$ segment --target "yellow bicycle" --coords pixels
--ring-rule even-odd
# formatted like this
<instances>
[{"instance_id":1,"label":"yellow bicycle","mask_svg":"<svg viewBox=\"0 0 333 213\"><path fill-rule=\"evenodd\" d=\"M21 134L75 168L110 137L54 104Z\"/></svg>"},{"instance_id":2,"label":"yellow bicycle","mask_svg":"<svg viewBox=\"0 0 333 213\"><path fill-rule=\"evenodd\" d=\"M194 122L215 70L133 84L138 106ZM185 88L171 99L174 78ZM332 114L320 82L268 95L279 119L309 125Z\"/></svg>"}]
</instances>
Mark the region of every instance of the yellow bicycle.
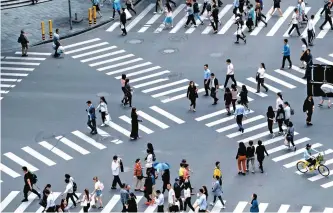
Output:
<instances>
[{"instance_id":1,"label":"yellow bicycle","mask_svg":"<svg viewBox=\"0 0 333 213\"><path fill-rule=\"evenodd\" d=\"M307 165L311 164L309 162L305 160L300 160L302 161L297 162L296 166L299 172L303 173L307 173L309 171L318 170L318 171L321 175L325 177L329 176L330 172L329 168L328 167L324 165L324 152L322 155L320 152L316 158L315 157L316 161L315 165L314 165L310 167Z\"/></svg>"}]
</instances>

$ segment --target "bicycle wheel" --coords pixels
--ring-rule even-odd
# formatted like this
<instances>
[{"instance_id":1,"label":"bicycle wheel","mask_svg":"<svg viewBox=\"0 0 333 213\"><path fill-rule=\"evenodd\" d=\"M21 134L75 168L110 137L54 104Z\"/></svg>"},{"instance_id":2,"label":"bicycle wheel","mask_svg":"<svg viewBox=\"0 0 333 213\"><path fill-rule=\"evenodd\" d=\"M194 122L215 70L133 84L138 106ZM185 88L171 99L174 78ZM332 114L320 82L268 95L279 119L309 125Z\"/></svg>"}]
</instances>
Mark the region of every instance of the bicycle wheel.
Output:
<instances>
[{"instance_id":1,"label":"bicycle wheel","mask_svg":"<svg viewBox=\"0 0 333 213\"><path fill-rule=\"evenodd\" d=\"M322 164L321 163L318 167L318 170L321 175L325 177L329 176L330 172L329 168L326 166Z\"/></svg>"},{"instance_id":2,"label":"bicycle wheel","mask_svg":"<svg viewBox=\"0 0 333 213\"><path fill-rule=\"evenodd\" d=\"M296 165L299 172L304 173L308 172L308 168L305 162L301 161L299 161Z\"/></svg>"}]
</instances>

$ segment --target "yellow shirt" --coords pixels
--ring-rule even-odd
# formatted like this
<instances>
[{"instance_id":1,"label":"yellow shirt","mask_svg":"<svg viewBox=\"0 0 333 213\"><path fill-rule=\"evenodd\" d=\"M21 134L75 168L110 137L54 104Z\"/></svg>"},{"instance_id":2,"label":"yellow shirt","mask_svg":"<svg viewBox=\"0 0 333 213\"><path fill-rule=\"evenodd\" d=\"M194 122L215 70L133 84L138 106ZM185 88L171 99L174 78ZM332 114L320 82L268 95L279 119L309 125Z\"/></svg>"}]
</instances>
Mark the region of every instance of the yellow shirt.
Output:
<instances>
[{"instance_id":1,"label":"yellow shirt","mask_svg":"<svg viewBox=\"0 0 333 213\"><path fill-rule=\"evenodd\" d=\"M186 168L180 167L179 172L179 177L183 177L185 169Z\"/></svg>"},{"instance_id":2,"label":"yellow shirt","mask_svg":"<svg viewBox=\"0 0 333 213\"><path fill-rule=\"evenodd\" d=\"M222 174L220 169L216 167L215 168L213 174L214 179L217 175L218 176L221 178Z\"/></svg>"}]
</instances>

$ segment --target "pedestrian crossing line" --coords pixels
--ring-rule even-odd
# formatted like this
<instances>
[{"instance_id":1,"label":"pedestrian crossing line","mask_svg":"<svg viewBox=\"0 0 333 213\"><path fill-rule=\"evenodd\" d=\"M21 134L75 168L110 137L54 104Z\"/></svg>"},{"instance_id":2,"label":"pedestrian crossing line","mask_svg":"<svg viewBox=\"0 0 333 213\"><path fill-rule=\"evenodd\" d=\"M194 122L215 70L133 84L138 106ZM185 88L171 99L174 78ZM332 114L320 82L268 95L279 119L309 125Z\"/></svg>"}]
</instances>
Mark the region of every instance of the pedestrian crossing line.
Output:
<instances>
[{"instance_id":1,"label":"pedestrian crossing line","mask_svg":"<svg viewBox=\"0 0 333 213\"><path fill-rule=\"evenodd\" d=\"M5 79L1 78L0 80L4 82L20 82L23 80L21 79Z\"/></svg>"},{"instance_id":2,"label":"pedestrian crossing line","mask_svg":"<svg viewBox=\"0 0 333 213\"><path fill-rule=\"evenodd\" d=\"M28 197L28 201L26 202L21 203L19 207L13 212L15 213L23 213L28 207L38 196L35 194L34 193L30 193L30 195Z\"/></svg>"},{"instance_id":3,"label":"pedestrian crossing line","mask_svg":"<svg viewBox=\"0 0 333 213\"><path fill-rule=\"evenodd\" d=\"M111 141L111 142L115 144L120 144L124 142L118 139L116 139Z\"/></svg>"},{"instance_id":4,"label":"pedestrian crossing line","mask_svg":"<svg viewBox=\"0 0 333 213\"><path fill-rule=\"evenodd\" d=\"M246 128L244 132L247 133L261 128L266 127L267 127L267 123L265 122L248 128ZM233 138L241 135L245 133L237 132L236 132L228 135L226 136L229 138ZM243 124L245 122L244 120Z\"/></svg>"},{"instance_id":5,"label":"pedestrian crossing line","mask_svg":"<svg viewBox=\"0 0 333 213\"><path fill-rule=\"evenodd\" d=\"M223 18L226 14L233 6L232 4L227 4L221 11L218 15L219 21ZM210 32L210 30L211 32L213 28L211 26L207 26L203 32L200 34L209 34Z\"/></svg>"},{"instance_id":6,"label":"pedestrian crossing line","mask_svg":"<svg viewBox=\"0 0 333 213\"><path fill-rule=\"evenodd\" d=\"M183 98L187 97L187 93L183 93L185 94L182 94L175 96L164 99L160 102L165 103L166 103L177 100ZM206 90L203 88L199 89L197 92L198 94L203 92Z\"/></svg>"},{"instance_id":7,"label":"pedestrian crossing line","mask_svg":"<svg viewBox=\"0 0 333 213\"><path fill-rule=\"evenodd\" d=\"M331 57L333 57L333 54L328 55Z\"/></svg>"},{"instance_id":8,"label":"pedestrian crossing line","mask_svg":"<svg viewBox=\"0 0 333 213\"><path fill-rule=\"evenodd\" d=\"M243 121L243 124L247 124L264 118L266 117L262 115L259 115L254 117L244 120L246 121ZM229 125L220 129L217 130L219 131L215 130L220 133L221 133L234 128L238 127L239 126L235 123L236 124Z\"/></svg>"},{"instance_id":9,"label":"pedestrian crossing line","mask_svg":"<svg viewBox=\"0 0 333 213\"><path fill-rule=\"evenodd\" d=\"M131 133L127 130L122 127L111 121L110 121L106 123L108 126L117 131L128 137L130 137L130 135Z\"/></svg>"},{"instance_id":10,"label":"pedestrian crossing line","mask_svg":"<svg viewBox=\"0 0 333 213\"><path fill-rule=\"evenodd\" d=\"M10 91L5 91L1 90L0 93L2 94L6 94Z\"/></svg>"},{"instance_id":11,"label":"pedestrian crossing line","mask_svg":"<svg viewBox=\"0 0 333 213\"><path fill-rule=\"evenodd\" d=\"M292 27L292 25L290 25L287 30L283 35L283 37L290 37L288 33ZM311 8L312 7L305 7L305 11L304 11L306 15L308 13ZM292 35L295 30L294 28L292 32L291 33Z\"/></svg>"},{"instance_id":12,"label":"pedestrian crossing line","mask_svg":"<svg viewBox=\"0 0 333 213\"><path fill-rule=\"evenodd\" d=\"M313 22L314 26L314 28L319 20L320 20L321 16L320 14L323 8L320 8L317 13L316 12ZM307 33L308 29L307 25L301 36L304 38L307 38L308 34Z\"/></svg>"},{"instance_id":13,"label":"pedestrian crossing line","mask_svg":"<svg viewBox=\"0 0 333 213\"><path fill-rule=\"evenodd\" d=\"M141 28L140 29L138 32L139 33L143 33L147 31L151 25L152 25L161 17L162 13L157 13L153 15L151 19L149 19L147 23Z\"/></svg>"},{"instance_id":14,"label":"pedestrian crossing line","mask_svg":"<svg viewBox=\"0 0 333 213\"><path fill-rule=\"evenodd\" d=\"M320 57L316 58L316 60L329 65L333 65L333 62L330 61Z\"/></svg>"},{"instance_id":15,"label":"pedestrian crossing line","mask_svg":"<svg viewBox=\"0 0 333 213\"><path fill-rule=\"evenodd\" d=\"M325 184L322 184L321 187L324 188L328 188L333 186L333 181L329 182ZM333 213L333 210L332 211Z\"/></svg>"},{"instance_id":16,"label":"pedestrian crossing line","mask_svg":"<svg viewBox=\"0 0 333 213\"><path fill-rule=\"evenodd\" d=\"M282 17L280 17L273 27L271 29L267 34L266 36L274 36L275 34L282 25L293 11L295 7L291 6L290 7L289 6L285 12L284 12Z\"/></svg>"},{"instance_id":17,"label":"pedestrian crossing line","mask_svg":"<svg viewBox=\"0 0 333 213\"><path fill-rule=\"evenodd\" d=\"M310 213L312 207L310 206L303 206L300 212L301 213Z\"/></svg>"},{"instance_id":18,"label":"pedestrian crossing line","mask_svg":"<svg viewBox=\"0 0 333 213\"><path fill-rule=\"evenodd\" d=\"M20 176L21 176L21 175L8 167L1 163L0 164L0 168L1 172L3 172L14 178L16 178Z\"/></svg>"},{"instance_id":19,"label":"pedestrian crossing line","mask_svg":"<svg viewBox=\"0 0 333 213\"><path fill-rule=\"evenodd\" d=\"M275 93L281 92L282 91L274 87L269 85L266 83L265 82L265 86L270 90ZM247 80L253 83L257 84L257 81L252 77L248 78L247 79Z\"/></svg>"},{"instance_id":20,"label":"pedestrian crossing line","mask_svg":"<svg viewBox=\"0 0 333 213\"><path fill-rule=\"evenodd\" d=\"M322 29L316 38L318 39L321 39L325 37L325 36L331 28L328 22L327 22L323 28L323 31ZM332 20L333 22L333 18L331 18Z\"/></svg>"},{"instance_id":21,"label":"pedestrian crossing line","mask_svg":"<svg viewBox=\"0 0 333 213\"><path fill-rule=\"evenodd\" d=\"M132 70L135 69L146 66L153 64L150 62L146 62L144 63L128 67L113 71L106 73L107 75L111 75L125 72L126 71Z\"/></svg>"},{"instance_id":22,"label":"pedestrian crossing line","mask_svg":"<svg viewBox=\"0 0 333 213\"><path fill-rule=\"evenodd\" d=\"M170 94L184 90L185 90L189 87L187 86L182 86L184 87L180 87L173 89L163 92L152 95L153 98L156 98L164 96Z\"/></svg>"},{"instance_id":23,"label":"pedestrian crossing line","mask_svg":"<svg viewBox=\"0 0 333 213\"><path fill-rule=\"evenodd\" d=\"M210 212L215 213L219 213L223 206L222 205L221 201L219 200L217 200L215 204L211 210ZM223 201L226 206L226 200L223 200ZM193 213L192 209L190 212Z\"/></svg>"},{"instance_id":24,"label":"pedestrian crossing line","mask_svg":"<svg viewBox=\"0 0 333 213\"><path fill-rule=\"evenodd\" d=\"M155 209L157 208L157 204L153 204L153 205L148 206L146 210L145 209L144 213L154 213Z\"/></svg>"},{"instance_id":25,"label":"pedestrian crossing line","mask_svg":"<svg viewBox=\"0 0 333 213\"><path fill-rule=\"evenodd\" d=\"M107 204L107 206L106 204L101 212L102 213L110 213L113 208L115 207L117 203L120 199L120 195L114 195L111 199Z\"/></svg>"},{"instance_id":26,"label":"pedestrian crossing line","mask_svg":"<svg viewBox=\"0 0 333 213\"><path fill-rule=\"evenodd\" d=\"M8 152L4 154L4 155L13 161L21 166L26 166L29 170L33 172L38 171L38 168L37 168L30 164L26 161L16 155L11 152Z\"/></svg>"},{"instance_id":27,"label":"pedestrian crossing line","mask_svg":"<svg viewBox=\"0 0 333 213\"><path fill-rule=\"evenodd\" d=\"M187 82L189 82L189 80L187 79L183 79L178 81L177 81L166 84L159 86L147 89L142 91L143 93L147 93L151 92L165 88L173 86Z\"/></svg>"},{"instance_id":28,"label":"pedestrian crossing line","mask_svg":"<svg viewBox=\"0 0 333 213\"><path fill-rule=\"evenodd\" d=\"M82 154L83 155L89 154L90 152L78 145L66 138L62 136L58 136L54 138L56 139L73 149Z\"/></svg>"},{"instance_id":29,"label":"pedestrian crossing line","mask_svg":"<svg viewBox=\"0 0 333 213\"><path fill-rule=\"evenodd\" d=\"M134 54L126 54L128 55L121 56L114 58L98 62L91 64L88 65L91 67L93 67L98 66L104 64L113 62L118 61L129 58L135 56Z\"/></svg>"},{"instance_id":30,"label":"pedestrian crossing line","mask_svg":"<svg viewBox=\"0 0 333 213\"><path fill-rule=\"evenodd\" d=\"M87 56L102 52L103 52L117 48L117 46L111 46L109 47L104 48L100 49L99 49L85 53L77 55L72 56L73 59L81 58Z\"/></svg>"},{"instance_id":31,"label":"pedestrian crossing line","mask_svg":"<svg viewBox=\"0 0 333 213\"><path fill-rule=\"evenodd\" d=\"M117 28L120 26L120 22L114 22L106 31L108 32L112 32Z\"/></svg>"},{"instance_id":32,"label":"pedestrian crossing line","mask_svg":"<svg viewBox=\"0 0 333 213\"><path fill-rule=\"evenodd\" d=\"M290 89L293 89L297 87L293 85L286 82L275 77L265 73L265 78L277 83Z\"/></svg>"},{"instance_id":33,"label":"pedestrian crossing line","mask_svg":"<svg viewBox=\"0 0 333 213\"><path fill-rule=\"evenodd\" d=\"M181 4L176 8L177 9L173 11L172 18L173 19L184 9L186 5L185 4ZM155 33L161 33L163 30L165 26L163 22L154 32Z\"/></svg>"},{"instance_id":34,"label":"pedestrian crossing line","mask_svg":"<svg viewBox=\"0 0 333 213\"><path fill-rule=\"evenodd\" d=\"M95 147L101 150L106 149L104 148L108 148L107 147L100 143L95 141L95 140L89 137L81 132L76 130L77 131L73 131L72 134L76 136L90 144Z\"/></svg>"},{"instance_id":35,"label":"pedestrian crossing line","mask_svg":"<svg viewBox=\"0 0 333 213\"><path fill-rule=\"evenodd\" d=\"M279 74L294 80L300 83L305 85L307 84L306 80L303 79L293 75L289 73L279 69L278 69L274 71L278 73L279 73Z\"/></svg>"},{"instance_id":36,"label":"pedestrian crossing line","mask_svg":"<svg viewBox=\"0 0 333 213\"><path fill-rule=\"evenodd\" d=\"M26 60L37 61L41 61L46 60L46 58L42 58L30 57L16 57L4 56L6 57L2 57L1 59L12 60Z\"/></svg>"},{"instance_id":37,"label":"pedestrian crossing line","mask_svg":"<svg viewBox=\"0 0 333 213\"><path fill-rule=\"evenodd\" d=\"M103 130L99 128L97 128L97 131L100 136L107 138L107 137L111 137L111 135ZM120 144L124 142L118 139L113 139L115 140L111 140L110 142L116 144ZM88 128L90 129L89 126Z\"/></svg>"},{"instance_id":38,"label":"pedestrian crossing line","mask_svg":"<svg viewBox=\"0 0 333 213\"><path fill-rule=\"evenodd\" d=\"M146 134L150 134L154 133L154 131L139 123L139 130L140 130L146 133ZM131 118L128 117L124 115L122 116L118 117L127 123L130 124L131 124Z\"/></svg>"},{"instance_id":39,"label":"pedestrian crossing line","mask_svg":"<svg viewBox=\"0 0 333 213\"><path fill-rule=\"evenodd\" d=\"M141 19L144 18L155 5L156 4L149 4L149 6L144 9L137 17L136 15L136 18L132 21L130 23L126 28L127 32L129 32L134 26L138 24Z\"/></svg>"},{"instance_id":40,"label":"pedestrian crossing line","mask_svg":"<svg viewBox=\"0 0 333 213\"><path fill-rule=\"evenodd\" d=\"M0 212L4 212L3 211L15 198L20 192L21 191L11 191L3 200L0 204Z\"/></svg>"},{"instance_id":41,"label":"pedestrian crossing line","mask_svg":"<svg viewBox=\"0 0 333 213\"><path fill-rule=\"evenodd\" d=\"M161 78L163 79L158 79L151 81L150 81L140 84L132 86L135 88L139 88L151 85L158 83L165 82L163 81L167 81L170 79L168 78Z\"/></svg>"},{"instance_id":42,"label":"pedestrian crossing line","mask_svg":"<svg viewBox=\"0 0 333 213\"><path fill-rule=\"evenodd\" d=\"M181 30L182 26L183 28L185 24L187 19L187 18L186 14L172 29L169 33L173 34L179 31L180 28Z\"/></svg>"},{"instance_id":43,"label":"pedestrian crossing line","mask_svg":"<svg viewBox=\"0 0 333 213\"><path fill-rule=\"evenodd\" d=\"M70 198L67 206L70 210L71 207L72 209L73 203L71 200ZM79 198L81 195L81 193L75 193ZM92 198L92 200L93 200L93 199Z\"/></svg>"},{"instance_id":44,"label":"pedestrian crossing line","mask_svg":"<svg viewBox=\"0 0 333 213\"><path fill-rule=\"evenodd\" d=\"M252 36L257 36L261 30L265 27L265 24L263 22L259 22L258 27L255 27L251 33L249 34ZM271 12L273 8L272 6L268 11L265 16L266 16L266 19L265 20L267 24L270 19L271 19L272 15L271 17Z\"/></svg>"},{"instance_id":45,"label":"pedestrian crossing line","mask_svg":"<svg viewBox=\"0 0 333 213\"><path fill-rule=\"evenodd\" d=\"M59 192L52 192L52 194L54 198L55 201L61 194L60 192ZM45 208L41 206L35 213L42 213L43 212Z\"/></svg>"},{"instance_id":46,"label":"pedestrian crossing line","mask_svg":"<svg viewBox=\"0 0 333 213\"><path fill-rule=\"evenodd\" d=\"M301 148L301 149L296 150L298 151L288 153L272 159L275 162L281 161L291 157L295 156L304 152L305 150L305 148ZM312 148L317 148L322 146L322 144L318 143L314 144L313 143Z\"/></svg>"},{"instance_id":47,"label":"pedestrian crossing line","mask_svg":"<svg viewBox=\"0 0 333 213\"><path fill-rule=\"evenodd\" d=\"M127 78L130 77L142 74L149 72L151 72L161 68L160 66L156 66L142 70L127 74L126 76ZM114 78L118 79L120 79L123 77L121 76L118 76Z\"/></svg>"},{"instance_id":48,"label":"pedestrian crossing line","mask_svg":"<svg viewBox=\"0 0 333 213\"><path fill-rule=\"evenodd\" d=\"M278 146L274 148L267 150L268 154L271 154L279 151L284 150L286 149L286 145L283 144L283 145ZM293 142L295 143L293 144L297 145L305 142L310 140L310 139L306 137L304 138L299 139Z\"/></svg>"},{"instance_id":49,"label":"pedestrian crossing line","mask_svg":"<svg viewBox=\"0 0 333 213\"><path fill-rule=\"evenodd\" d=\"M232 120L236 119L235 118L235 117L231 115L232 116L225 117L221 119L219 119L215 121L205 124L207 127L211 127L216 125ZM224 131L224 126L223 128L215 130L217 132L221 133L221 131ZM252 111L247 112L247 114L253 113L255 111L250 110ZM225 114L227 112L226 110Z\"/></svg>"},{"instance_id":50,"label":"pedestrian crossing line","mask_svg":"<svg viewBox=\"0 0 333 213\"><path fill-rule=\"evenodd\" d=\"M1 64L10 65L17 65L32 66L38 66L41 64L39 63L35 63L23 62L7 61L2 61L0 62Z\"/></svg>"},{"instance_id":51,"label":"pedestrian crossing line","mask_svg":"<svg viewBox=\"0 0 333 213\"><path fill-rule=\"evenodd\" d=\"M41 141L43 142L39 142L39 146L40 145L50 151L63 159L67 161L68 160L74 159L73 158L61 150L47 142L48 141Z\"/></svg>"},{"instance_id":52,"label":"pedestrian crossing line","mask_svg":"<svg viewBox=\"0 0 333 213\"><path fill-rule=\"evenodd\" d=\"M19 71L34 71L35 68L28 68L14 67L0 67L0 70L4 70Z\"/></svg>"},{"instance_id":53,"label":"pedestrian crossing line","mask_svg":"<svg viewBox=\"0 0 333 213\"><path fill-rule=\"evenodd\" d=\"M71 54L84 51L95 48L106 45L110 44L107 42L101 42L103 43L98 43L93 45L87 46L77 49L76 49L69 51L63 52L68 55ZM65 49L68 49L67 45L66 47L65 45Z\"/></svg>"},{"instance_id":54,"label":"pedestrian crossing line","mask_svg":"<svg viewBox=\"0 0 333 213\"><path fill-rule=\"evenodd\" d=\"M117 51L116 51L109 53L101 55L100 55L86 59L82 60L79 61L83 63L87 62L92 61L94 60L103 58L119 54L127 52L124 50L119 50Z\"/></svg>"},{"instance_id":55,"label":"pedestrian crossing line","mask_svg":"<svg viewBox=\"0 0 333 213\"><path fill-rule=\"evenodd\" d=\"M294 65L292 65L292 69L302 74L305 74L305 70L298 67Z\"/></svg>"},{"instance_id":56,"label":"pedestrian crossing line","mask_svg":"<svg viewBox=\"0 0 333 213\"><path fill-rule=\"evenodd\" d=\"M5 84L0 84L0 87L8 88L12 88L16 86L15 85Z\"/></svg>"},{"instance_id":57,"label":"pedestrian crossing line","mask_svg":"<svg viewBox=\"0 0 333 213\"><path fill-rule=\"evenodd\" d=\"M325 177L320 174L319 174L317 175L316 175L310 178L307 179L312 182L325 178ZM332 162L333 159L331 159L325 163L325 165L329 165L333 163ZM333 175L333 173L330 173L329 176Z\"/></svg>"},{"instance_id":58,"label":"pedestrian crossing line","mask_svg":"<svg viewBox=\"0 0 333 213\"><path fill-rule=\"evenodd\" d=\"M287 213L290 207L290 205L281 205L277 213Z\"/></svg>"},{"instance_id":59,"label":"pedestrian crossing line","mask_svg":"<svg viewBox=\"0 0 333 213\"><path fill-rule=\"evenodd\" d=\"M222 110L221 110L205 115L194 119L197 121L202 121L216 116L221 115L228 112L226 111L228 110L224 109Z\"/></svg>"},{"instance_id":60,"label":"pedestrian crossing line","mask_svg":"<svg viewBox=\"0 0 333 213\"><path fill-rule=\"evenodd\" d=\"M88 40L80 42L78 42L70 45L64 46L63 45L64 49L66 49L79 46L91 43L102 40L99 38L95 38L93 39Z\"/></svg>"},{"instance_id":61,"label":"pedestrian crossing line","mask_svg":"<svg viewBox=\"0 0 333 213\"><path fill-rule=\"evenodd\" d=\"M170 71L166 70L164 71L159 72L149 75L148 75L134 79L131 79L130 82L133 83L144 80L151 78L152 78L163 75L167 73L170 73Z\"/></svg>"},{"instance_id":62,"label":"pedestrian crossing line","mask_svg":"<svg viewBox=\"0 0 333 213\"><path fill-rule=\"evenodd\" d=\"M333 213L333 208L325 208L323 213Z\"/></svg>"},{"instance_id":63,"label":"pedestrian crossing line","mask_svg":"<svg viewBox=\"0 0 333 213\"><path fill-rule=\"evenodd\" d=\"M261 97L267 97L267 94L261 93L263 92L257 93L256 92L257 90L245 84L238 81L235 82L237 82L237 86L241 87L241 85L245 85L248 91L257 95Z\"/></svg>"},{"instance_id":64,"label":"pedestrian crossing line","mask_svg":"<svg viewBox=\"0 0 333 213\"><path fill-rule=\"evenodd\" d=\"M134 63L140 61L144 60L141 58L137 58L132 60L127 61L112 65L96 69L98 70L96 71L102 71L118 67Z\"/></svg>"},{"instance_id":65,"label":"pedestrian crossing line","mask_svg":"<svg viewBox=\"0 0 333 213\"><path fill-rule=\"evenodd\" d=\"M284 135L280 135L282 136L275 137L265 141L263 141L263 145L267 146L268 145L272 144L276 142L281 141L285 139L285 136ZM294 136L295 136L299 134L298 132L294 132Z\"/></svg>"},{"instance_id":66,"label":"pedestrian crossing line","mask_svg":"<svg viewBox=\"0 0 333 213\"><path fill-rule=\"evenodd\" d=\"M162 115L175 122L178 124L182 124L186 122L181 119L166 111L156 106L152 106L149 108L156 112Z\"/></svg>"},{"instance_id":67,"label":"pedestrian crossing line","mask_svg":"<svg viewBox=\"0 0 333 213\"><path fill-rule=\"evenodd\" d=\"M31 55L38 55L49 56L53 53L48 53L34 52L29 52L26 54ZM21 52L15 52L15 54L20 55L23 53Z\"/></svg>"},{"instance_id":68,"label":"pedestrian crossing line","mask_svg":"<svg viewBox=\"0 0 333 213\"><path fill-rule=\"evenodd\" d=\"M238 213L243 212L248 204L248 202L242 201L240 203L239 201L233 212L234 213Z\"/></svg>"},{"instance_id":69,"label":"pedestrian crossing line","mask_svg":"<svg viewBox=\"0 0 333 213\"><path fill-rule=\"evenodd\" d=\"M158 126L163 129L165 129L169 128L169 126L158 120L151 116L147 114L142 111L138 111L137 114L141 117Z\"/></svg>"},{"instance_id":70,"label":"pedestrian crossing line","mask_svg":"<svg viewBox=\"0 0 333 213\"><path fill-rule=\"evenodd\" d=\"M267 209L269 204L267 203L259 203L259 213L265 213L266 209Z\"/></svg>"},{"instance_id":71,"label":"pedestrian crossing line","mask_svg":"<svg viewBox=\"0 0 333 213\"><path fill-rule=\"evenodd\" d=\"M249 141L251 140L253 141L262 137L266 136L270 134L270 133L268 130L262 133L258 134L257 134L253 136L251 136L247 138L237 141L239 142ZM279 130L279 128L275 128L274 130L273 128L273 132L278 132ZM283 129L286 129L284 126Z\"/></svg>"},{"instance_id":72,"label":"pedestrian crossing line","mask_svg":"<svg viewBox=\"0 0 333 213\"><path fill-rule=\"evenodd\" d=\"M23 146L22 150L29 154L33 157L41 161L47 165L49 166L53 166L57 164L56 163L50 159L36 151L30 147L28 146L24 147Z\"/></svg>"},{"instance_id":73,"label":"pedestrian crossing line","mask_svg":"<svg viewBox=\"0 0 333 213\"><path fill-rule=\"evenodd\" d=\"M234 24L235 20L235 16L233 15L224 25L220 31L219 30L218 34L225 34L232 25Z\"/></svg>"},{"instance_id":74,"label":"pedestrian crossing line","mask_svg":"<svg viewBox=\"0 0 333 213\"><path fill-rule=\"evenodd\" d=\"M192 25L191 24L189 29L185 31L185 34L190 34L194 32L197 27L195 27ZM201 24L201 21L195 17L195 21L197 26ZM200 15L200 19L203 20L205 18L204 15ZM203 7L202 6L202 4L199 4L199 8Z\"/></svg>"},{"instance_id":75,"label":"pedestrian crossing line","mask_svg":"<svg viewBox=\"0 0 333 213\"><path fill-rule=\"evenodd\" d=\"M18 73L6 73L0 72L0 75L3 76L11 76L20 77L24 77L28 76L28 74Z\"/></svg>"}]
</instances>

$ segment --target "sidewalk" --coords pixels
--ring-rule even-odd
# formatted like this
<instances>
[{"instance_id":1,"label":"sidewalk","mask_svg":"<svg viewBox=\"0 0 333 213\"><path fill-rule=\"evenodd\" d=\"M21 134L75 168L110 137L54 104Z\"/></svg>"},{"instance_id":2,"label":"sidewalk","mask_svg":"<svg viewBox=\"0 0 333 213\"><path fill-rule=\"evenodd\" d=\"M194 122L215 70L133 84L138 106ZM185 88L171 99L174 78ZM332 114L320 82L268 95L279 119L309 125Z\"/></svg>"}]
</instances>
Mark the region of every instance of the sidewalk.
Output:
<instances>
[{"instance_id":1,"label":"sidewalk","mask_svg":"<svg viewBox=\"0 0 333 213\"><path fill-rule=\"evenodd\" d=\"M48 20L53 20L53 33L57 27L60 29L60 36L63 37L67 35L80 32L100 24L110 22L112 14L112 6L109 0L106 1L103 7L101 7L102 18L97 18L97 25L92 24L89 28L88 21L88 8L93 6L92 5L90 0L71 0L72 18L73 20L76 12L78 15L78 19L83 19L83 21L79 23L73 23L73 29L70 31L69 18L68 0L54 0L56 1L45 2L45 3L22 7L5 10L1 10L1 52L15 50L20 48L20 47L17 41L21 29L25 31L30 42L30 46L42 41L41 28L41 21L44 21L45 25L45 36L46 40L49 39L48 31ZM142 0L134 0L133 2L139 3Z\"/></svg>"}]
</instances>

